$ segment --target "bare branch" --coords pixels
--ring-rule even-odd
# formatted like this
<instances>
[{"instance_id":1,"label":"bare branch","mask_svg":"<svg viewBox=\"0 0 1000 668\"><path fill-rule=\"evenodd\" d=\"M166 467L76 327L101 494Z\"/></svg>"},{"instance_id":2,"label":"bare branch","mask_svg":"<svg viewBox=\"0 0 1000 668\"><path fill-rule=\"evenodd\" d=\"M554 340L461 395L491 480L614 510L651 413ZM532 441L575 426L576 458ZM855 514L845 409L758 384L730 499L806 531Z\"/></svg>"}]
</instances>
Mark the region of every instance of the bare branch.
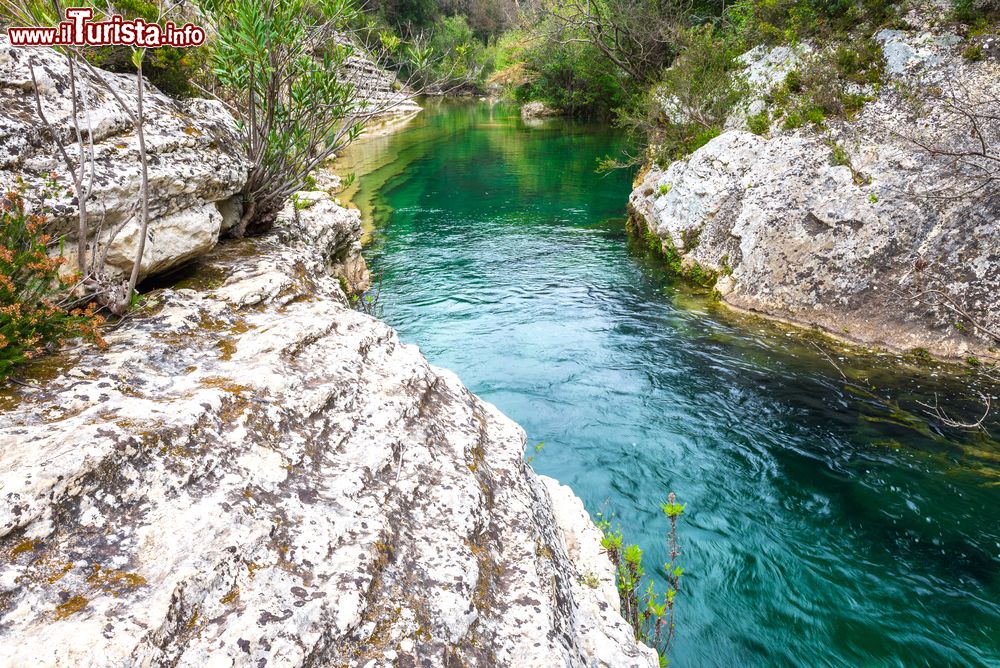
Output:
<instances>
[{"instance_id":1,"label":"bare branch","mask_svg":"<svg viewBox=\"0 0 1000 668\"><path fill-rule=\"evenodd\" d=\"M984 425L992 409L991 399L987 394L976 391L985 406L984 414L978 419L972 422L964 422L954 419L940 406L937 393L935 393L934 404L929 404L917 401L917 403L924 408L926 413L939 421L944 425L952 428L961 429L980 429L985 430Z\"/></svg>"}]
</instances>

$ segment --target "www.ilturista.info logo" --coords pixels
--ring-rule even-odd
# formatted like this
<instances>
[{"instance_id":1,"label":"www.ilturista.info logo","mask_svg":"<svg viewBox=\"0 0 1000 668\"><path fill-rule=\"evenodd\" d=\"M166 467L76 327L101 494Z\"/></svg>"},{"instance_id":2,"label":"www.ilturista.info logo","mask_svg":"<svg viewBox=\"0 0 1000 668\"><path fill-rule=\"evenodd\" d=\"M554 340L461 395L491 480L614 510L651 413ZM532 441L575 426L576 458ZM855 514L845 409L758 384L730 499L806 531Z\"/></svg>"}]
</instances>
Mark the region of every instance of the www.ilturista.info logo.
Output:
<instances>
[{"instance_id":1,"label":"www.ilturista.info logo","mask_svg":"<svg viewBox=\"0 0 1000 668\"><path fill-rule=\"evenodd\" d=\"M8 27L8 35L12 46L69 46L128 45L146 48L199 46L205 42L205 32L201 27L188 23L181 27L168 20L162 25L147 22L140 18L128 21L119 15L113 15L108 20L92 22L93 12L92 8L68 8L64 11L67 18L54 27Z\"/></svg>"}]
</instances>

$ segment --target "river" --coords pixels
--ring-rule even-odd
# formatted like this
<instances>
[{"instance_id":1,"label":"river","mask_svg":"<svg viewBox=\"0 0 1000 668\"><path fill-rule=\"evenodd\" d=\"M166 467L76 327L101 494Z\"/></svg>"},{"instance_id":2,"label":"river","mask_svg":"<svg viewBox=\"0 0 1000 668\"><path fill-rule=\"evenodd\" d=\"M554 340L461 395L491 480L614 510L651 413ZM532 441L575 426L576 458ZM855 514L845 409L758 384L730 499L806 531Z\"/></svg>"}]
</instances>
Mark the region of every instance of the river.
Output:
<instances>
[{"instance_id":1,"label":"river","mask_svg":"<svg viewBox=\"0 0 1000 668\"><path fill-rule=\"evenodd\" d=\"M514 106L432 103L401 132L360 142L343 156L339 166L358 175L345 195L359 206L372 227L366 256L381 282L380 315L436 364L454 370L470 388L524 426L530 438L526 455L536 470L570 485L591 512L620 523L627 540L643 547L648 569L666 560L666 522L658 506L672 490L688 507L679 527L685 573L678 599L678 637L671 656L673 666L1000 666L1000 444L985 433L943 431L923 418L916 400L966 395L960 371L879 353L861 354L797 330L734 314L668 277L625 233L624 209L633 173L595 174L597 159L625 148L623 137L605 128L559 120L526 127ZM813 344L838 361L850 384Z\"/></svg>"}]
</instances>

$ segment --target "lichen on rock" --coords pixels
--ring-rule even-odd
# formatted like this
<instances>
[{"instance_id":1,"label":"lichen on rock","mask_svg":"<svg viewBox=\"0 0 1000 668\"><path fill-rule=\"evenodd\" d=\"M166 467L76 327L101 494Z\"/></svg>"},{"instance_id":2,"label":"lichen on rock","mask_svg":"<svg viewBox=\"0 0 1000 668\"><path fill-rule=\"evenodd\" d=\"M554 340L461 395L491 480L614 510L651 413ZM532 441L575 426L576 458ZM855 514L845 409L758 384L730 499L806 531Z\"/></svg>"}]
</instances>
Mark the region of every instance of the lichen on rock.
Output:
<instances>
[{"instance_id":1,"label":"lichen on rock","mask_svg":"<svg viewBox=\"0 0 1000 668\"><path fill-rule=\"evenodd\" d=\"M67 369L42 385L20 388L0 427L0 666L170 665L307 666L317 665L656 666L655 652L641 645L616 609L610 565L582 505L566 488L537 477L523 461L524 434L520 427L468 391L452 373L430 366L416 347L402 344L389 326L349 308L336 279L322 271L357 226L323 230L293 215L272 236L221 245L200 263L215 278L201 289L162 289L148 295L146 309L110 334L108 351L83 355L67 350ZM355 216L320 198L326 217L356 222ZM597 590L581 582L584 574L601 582Z\"/></svg>"},{"instance_id":2,"label":"lichen on rock","mask_svg":"<svg viewBox=\"0 0 1000 668\"><path fill-rule=\"evenodd\" d=\"M1000 99L1000 61L969 62L961 57L961 44L953 35L883 31L875 37L884 50L890 80L854 120L832 121L826 129L776 133L768 138L730 128L685 159L644 174L630 197L630 209L642 228L649 229L680 254L681 260L719 273L718 294L732 306L803 325L818 327L836 335L897 350L926 349L945 357L995 357L996 341L952 308L949 301L928 299L925 290L936 287L986 330L1000 332L1000 197L952 196L968 189L982 173L927 151L920 143L953 148L969 141L969 128L949 105L948 90L961 91L968 101ZM790 55L785 51L772 58L758 49L751 61L784 63ZM1000 146L1000 128L983 126L994 146ZM697 245L684 243L695 236Z\"/></svg>"},{"instance_id":3,"label":"lichen on rock","mask_svg":"<svg viewBox=\"0 0 1000 668\"><path fill-rule=\"evenodd\" d=\"M232 200L245 183L248 166L235 122L220 102L198 99L179 101L167 97L148 84L144 96L144 131L149 163L149 234L140 267L140 277L162 272L210 251L226 227L239 219ZM133 123L108 86L132 109L136 109L136 77L76 66L80 126L88 154L93 139L93 162L88 160L85 183L93 182L87 208L90 221L89 253L110 243L106 270L111 274L129 275L135 258L140 230L137 216L141 182L138 140ZM10 191L22 177L29 192L36 192L49 174L55 171L59 184L68 190L74 182L59 154L56 141L63 145L77 170L78 151L74 125L69 69L64 56L49 48L12 48L6 36L0 36L0 190ZM75 267L78 206L77 194L67 192L51 203L53 232L65 235L67 268ZM31 66L38 85L39 101L57 137L52 137L37 113Z\"/></svg>"}]
</instances>

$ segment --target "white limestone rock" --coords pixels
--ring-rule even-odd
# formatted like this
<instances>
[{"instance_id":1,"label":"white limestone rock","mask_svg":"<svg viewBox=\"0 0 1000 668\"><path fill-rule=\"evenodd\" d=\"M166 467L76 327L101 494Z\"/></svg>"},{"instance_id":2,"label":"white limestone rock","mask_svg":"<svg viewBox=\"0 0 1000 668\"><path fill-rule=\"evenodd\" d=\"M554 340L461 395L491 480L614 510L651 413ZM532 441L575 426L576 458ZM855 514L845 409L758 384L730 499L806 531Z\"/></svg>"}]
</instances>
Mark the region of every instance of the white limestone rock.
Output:
<instances>
[{"instance_id":1,"label":"white limestone rock","mask_svg":"<svg viewBox=\"0 0 1000 668\"><path fill-rule=\"evenodd\" d=\"M149 160L150 217L149 234L141 267L141 276L163 271L210 250L218 239L223 213L245 181L247 166L234 120L219 102L195 99L178 102L148 86L144 98L144 130ZM68 66L64 57L47 47L12 48L5 36L0 37L0 189L10 190L20 176L25 180L29 194L38 193L46 176L54 171L61 188L70 189L73 181L58 153L55 142L37 114L29 63L33 66L45 115L76 166L78 156ZM88 149L91 136L94 143L94 181L88 208L92 233L107 241L115 227L125 226L110 245L108 273L130 273L137 241L141 183L138 141L131 119L102 81L102 77L132 110L137 109L135 77L102 71L99 77L77 65L77 93L81 112L78 118ZM68 192L53 200L55 230L67 236L67 248L75 247L78 214L75 194ZM225 212L230 220L236 213Z\"/></svg>"},{"instance_id":2,"label":"white limestone rock","mask_svg":"<svg viewBox=\"0 0 1000 668\"><path fill-rule=\"evenodd\" d=\"M286 247L279 238L298 236L293 219L279 225L276 236L219 245L184 288L152 292L145 310L110 334L107 351L70 350L46 362L52 376L36 386L11 388L0 401L0 666L366 666L655 667L655 654L637 643L616 608L607 560L598 551L596 530L567 489L538 478L523 461L524 433L517 425L464 388L454 374L428 365L416 347L402 344L387 325L347 308L337 281L323 273L332 248ZM579 574L592 571L601 579L599 590L580 583ZM336 234L320 231L317 238L336 246Z\"/></svg>"},{"instance_id":3,"label":"white limestone rock","mask_svg":"<svg viewBox=\"0 0 1000 668\"><path fill-rule=\"evenodd\" d=\"M995 357L995 340L968 324L943 302L916 297L929 286L942 289L985 328L1000 332L1000 197L951 196L969 190L983 174L973 169L958 172L920 147L913 140L951 148L969 147L969 126L947 107L949 91L960 92L966 101L1000 100L1000 63L990 59L975 63L964 59L954 36L881 32L877 38L885 47L891 81L854 121L832 122L825 132L799 131L763 138L735 128L725 132L684 160L647 172L630 197L630 208L637 227L650 230L679 252L685 264L695 263L723 274L717 286L724 301L739 308L809 326L816 326L842 337L899 350L921 347L946 357ZM991 145L1000 147L1000 124L982 126ZM831 146L839 145L851 164L837 164Z\"/></svg>"},{"instance_id":4,"label":"white limestone rock","mask_svg":"<svg viewBox=\"0 0 1000 668\"><path fill-rule=\"evenodd\" d=\"M367 290L371 283L369 270L363 257L361 244L362 228L360 213L357 209L348 209L337 204L327 191L306 191L296 193L280 214L275 226L275 232L286 245L309 250L322 249L317 255L323 262L316 270L323 271L342 279L351 294L359 294Z\"/></svg>"},{"instance_id":5,"label":"white limestone rock","mask_svg":"<svg viewBox=\"0 0 1000 668\"><path fill-rule=\"evenodd\" d=\"M542 102L534 101L522 105L520 111L522 120L527 121L548 118L561 115L562 113L560 110L550 107Z\"/></svg>"}]
</instances>

